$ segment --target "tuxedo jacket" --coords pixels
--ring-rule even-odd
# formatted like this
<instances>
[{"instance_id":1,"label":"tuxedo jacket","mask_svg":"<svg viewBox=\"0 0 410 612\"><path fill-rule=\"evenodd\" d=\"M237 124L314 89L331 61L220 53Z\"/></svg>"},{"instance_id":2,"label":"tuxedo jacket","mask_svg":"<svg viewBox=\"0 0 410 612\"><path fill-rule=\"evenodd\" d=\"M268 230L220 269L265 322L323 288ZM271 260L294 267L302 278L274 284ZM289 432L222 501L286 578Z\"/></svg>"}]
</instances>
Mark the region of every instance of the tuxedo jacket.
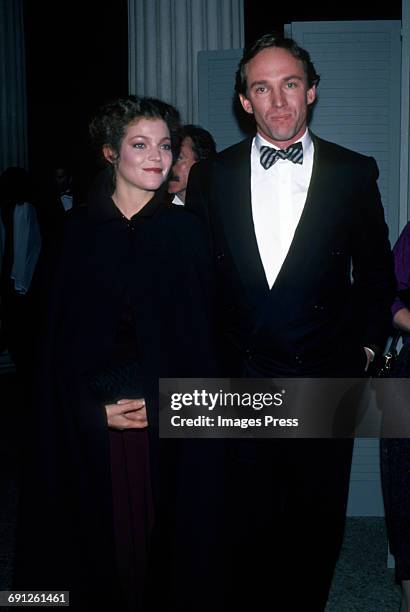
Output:
<instances>
[{"instance_id":1,"label":"tuxedo jacket","mask_svg":"<svg viewBox=\"0 0 410 612\"><path fill-rule=\"evenodd\" d=\"M363 371L365 363L364 346L383 349L388 334L390 319L390 307L395 285L391 252L381 199L377 184L378 170L375 160L312 135L314 143L314 157L312 175L303 212L284 262L273 286L269 289L257 244L251 208L251 174L250 155L252 139L247 139L219 153L215 159L199 163L192 168L188 185L187 208L200 215L207 224L217 279L221 335L226 356L227 375L240 375L247 362L253 370L264 376L275 375L297 376L355 375Z\"/></svg>"}]
</instances>

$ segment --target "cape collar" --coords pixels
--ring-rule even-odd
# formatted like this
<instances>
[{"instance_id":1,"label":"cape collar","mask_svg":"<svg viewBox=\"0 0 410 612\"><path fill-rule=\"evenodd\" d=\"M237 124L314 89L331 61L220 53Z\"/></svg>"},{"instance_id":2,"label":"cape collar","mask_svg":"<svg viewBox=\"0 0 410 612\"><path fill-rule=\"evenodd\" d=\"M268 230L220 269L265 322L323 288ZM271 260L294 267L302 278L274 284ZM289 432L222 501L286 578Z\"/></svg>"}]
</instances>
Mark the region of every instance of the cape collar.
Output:
<instances>
[{"instance_id":1,"label":"cape collar","mask_svg":"<svg viewBox=\"0 0 410 612\"><path fill-rule=\"evenodd\" d=\"M153 192L153 196L145 206L128 220L122 213L115 204L112 198L113 188L111 173L105 168L96 178L92 184L88 193L87 200L87 206L90 218L95 222L100 223L121 219L131 222L136 219L142 217L152 217L163 206L167 190L165 182L156 192Z\"/></svg>"}]
</instances>

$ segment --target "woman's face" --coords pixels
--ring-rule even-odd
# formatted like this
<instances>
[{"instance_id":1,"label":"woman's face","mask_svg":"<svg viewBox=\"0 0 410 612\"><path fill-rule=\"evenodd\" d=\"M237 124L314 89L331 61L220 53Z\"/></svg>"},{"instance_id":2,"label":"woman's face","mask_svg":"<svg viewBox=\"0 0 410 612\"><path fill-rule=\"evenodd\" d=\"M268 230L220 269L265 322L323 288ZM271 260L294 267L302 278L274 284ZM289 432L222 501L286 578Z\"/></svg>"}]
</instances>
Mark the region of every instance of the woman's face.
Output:
<instances>
[{"instance_id":1,"label":"woman's face","mask_svg":"<svg viewBox=\"0 0 410 612\"><path fill-rule=\"evenodd\" d=\"M165 180L172 165L171 141L168 127L162 119L140 118L128 125L120 147L119 157L115 163L116 182L117 186L121 183L125 186L144 191L156 191Z\"/></svg>"}]
</instances>

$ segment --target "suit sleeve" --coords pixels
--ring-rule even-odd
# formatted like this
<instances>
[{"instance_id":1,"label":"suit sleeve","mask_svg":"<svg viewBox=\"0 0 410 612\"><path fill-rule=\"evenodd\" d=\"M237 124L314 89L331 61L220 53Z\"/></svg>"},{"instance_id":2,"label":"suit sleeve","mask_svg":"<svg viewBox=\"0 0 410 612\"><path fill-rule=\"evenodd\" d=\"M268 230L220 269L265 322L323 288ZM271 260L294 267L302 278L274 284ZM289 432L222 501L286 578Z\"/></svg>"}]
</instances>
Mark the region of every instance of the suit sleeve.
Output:
<instances>
[{"instance_id":1,"label":"suit sleeve","mask_svg":"<svg viewBox=\"0 0 410 612\"><path fill-rule=\"evenodd\" d=\"M393 260L380 194L377 184L378 170L375 160L371 157L361 182L358 202L359 210L359 216L357 220L352 259L353 267L352 273L359 311L359 319L361 326L361 342L363 346L367 346L378 352L382 351L390 331L391 323L391 306L395 292L395 282Z\"/></svg>"}]
</instances>

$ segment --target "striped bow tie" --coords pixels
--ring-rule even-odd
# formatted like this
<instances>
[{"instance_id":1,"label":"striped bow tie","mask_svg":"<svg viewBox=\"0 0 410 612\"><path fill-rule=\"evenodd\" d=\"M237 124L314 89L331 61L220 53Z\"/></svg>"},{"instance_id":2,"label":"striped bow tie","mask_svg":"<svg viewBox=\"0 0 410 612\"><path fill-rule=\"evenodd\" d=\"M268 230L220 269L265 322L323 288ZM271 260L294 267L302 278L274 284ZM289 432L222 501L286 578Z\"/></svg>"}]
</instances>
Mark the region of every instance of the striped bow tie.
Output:
<instances>
[{"instance_id":1,"label":"striped bow tie","mask_svg":"<svg viewBox=\"0 0 410 612\"><path fill-rule=\"evenodd\" d=\"M297 142L284 149L276 149L266 146L260 146L260 162L265 170L269 169L278 159L287 159L297 164L303 164L303 147L301 142Z\"/></svg>"}]
</instances>

